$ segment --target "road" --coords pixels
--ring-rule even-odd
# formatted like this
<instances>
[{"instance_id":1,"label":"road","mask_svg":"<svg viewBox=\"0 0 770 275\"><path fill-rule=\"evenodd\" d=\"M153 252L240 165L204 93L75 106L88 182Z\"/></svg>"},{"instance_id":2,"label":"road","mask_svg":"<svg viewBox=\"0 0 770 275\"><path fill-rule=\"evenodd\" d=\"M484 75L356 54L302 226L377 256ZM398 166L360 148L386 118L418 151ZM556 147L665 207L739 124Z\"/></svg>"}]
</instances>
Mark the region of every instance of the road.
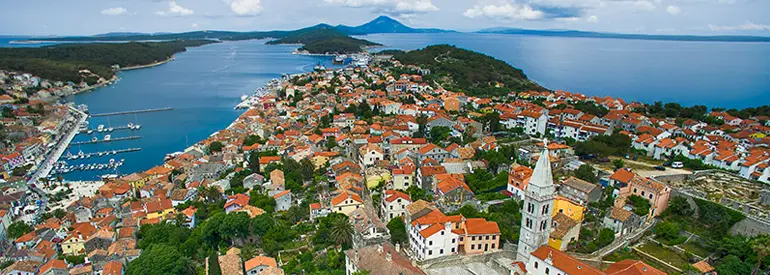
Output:
<instances>
[{"instance_id":1,"label":"road","mask_svg":"<svg viewBox=\"0 0 770 275\"><path fill-rule=\"evenodd\" d=\"M63 154L66 150L69 144L79 132L79 125L87 119L88 115L70 106L71 111L76 113L77 119L73 125L66 129L68 132L64 137L60 138L58 142L51 153L46 156L45 160L41 162L41 166L32 176L28 182L31 183L36 184L40 178L46 178L52 170L55 163Z\"/></svg>"},{"instance_id":2,"label":"road","mask_svg":"<svg viewBox=\"0 0 770 275\"><path fill-rule=\"evenodd\" d=\"M662 176L679 175L691 175L693 172L685 169L677 169L669 167L666 167L666 170L662 171L655 169L656 165L651 164L639 161L628 159L622 159L625 163L633 164L633 165L646 167L650 170L643 170L637 169L635 172L644 177ZM614 157L610 159L615 159ZM622 158L618 158L616 159L620 159Z\"/></svg>"}]
</instances>

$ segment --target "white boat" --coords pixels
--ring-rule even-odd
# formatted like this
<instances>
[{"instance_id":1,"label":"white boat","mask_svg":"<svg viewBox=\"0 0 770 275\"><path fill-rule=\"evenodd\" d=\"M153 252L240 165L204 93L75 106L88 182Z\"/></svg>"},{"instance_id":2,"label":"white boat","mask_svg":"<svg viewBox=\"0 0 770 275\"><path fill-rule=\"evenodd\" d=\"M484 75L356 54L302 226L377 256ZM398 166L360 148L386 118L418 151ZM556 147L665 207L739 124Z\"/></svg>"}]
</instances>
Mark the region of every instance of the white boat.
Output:
<instances>
[{"instance_id":1,"label":"white boat","mask_svg":"<svg viewBox=\"0 0 770 275\"><path fill-rule=\"evenodd\" d=\"M109 129L108 127L106 131L109 132L111 132L115 129L111 127Z\"/></svg>"},{"instance_id":2,"label":"white boat","mask_svg":"<svg viewBox=\"0 0 770 275\"><path fill-rule=\"evenodd\" d=\"M92 134L93 132L94 131L89 129L87 132L87 134Z\"/></svg>"},{"instance_id":3,"label":"white boat","mask_svg":"<svg viewBox=\"0 0 770 275\"><path fill-rule=\"evenodd\" d=\"M91 141L94 142L98 141L98 138L97 137L93 137Z\"/></svg>"},{"instance_id":4,"label":"white boat","mask_svg":"<svg viewBox=\"0 0 770 275\"><path fill-rule=\"evenodd\" d=\"M244 94L244 95L241 96L241 101L243 101L249 98L248 97L248 96Z\"/></svg>"},{"instance_id":5,"label":"white boat","mask_svg":"<svg viewBox=\"0 0 770 275\"><path fill-rule=\"evenodd\" d=\"M104 125L98 125L97 130L99 132L103 132L104 130Z\"/></svg>"},{"instance_id":6,"label":"white boat","mask_svg":"<svg viewBox=\"0 0 770 275\"><path fill-rule=\"evenodd\" d=\"M141 126L142 125L138 125L138 124L134 126L135 131L136 130L139 130Z\"/></svg>"},{"instance_id":7,"label":"white boat","mask_svg":"<svg viewBox=\"0 0 770 275\"><path fill-rule=\"evenodd\" d=\"M111 135L107 134L109 135L105 135L104 138L105 141L111 140Z\"/></svg>"}]
</instances>

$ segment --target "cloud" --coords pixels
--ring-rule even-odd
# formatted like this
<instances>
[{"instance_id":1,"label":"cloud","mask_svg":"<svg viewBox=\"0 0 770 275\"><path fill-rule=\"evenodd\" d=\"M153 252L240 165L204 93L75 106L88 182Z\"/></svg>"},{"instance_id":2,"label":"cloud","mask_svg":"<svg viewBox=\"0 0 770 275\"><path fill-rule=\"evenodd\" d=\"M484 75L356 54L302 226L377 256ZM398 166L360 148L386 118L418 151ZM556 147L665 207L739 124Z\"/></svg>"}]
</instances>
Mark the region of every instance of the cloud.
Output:
<instances>
[{"instance_id":1,"label":"cloud","mask_svg":"<svg viewBox=\"0 0 770 275\"><path fill-rule=\"evenodd\" d=\"M599 17L595 15L593 15L589 16L586 20L586 21L591 23L595 23L599 21Z\"/></svg>"},{"instance_id":2,"label":"cloud","mask_svg":"<svg viewBox=\"0 0 770 275\"><path fill-rule=\"evenodd\" d=\"M109 8L101 11L101 14L104 15L108 15L113 16L126 14L128 12L127 9L126 9L122 7L116 7L112 8Z\"/></svg>"},{"instance_id":3,"label":"cloud","mask_svg":"<svg viewBox=\"0 0 770 275\"><path fill-rule=\"evenodd\" d=\"M681 11L681 9L677 6L673 5L669 5L666 10L669 14L676 15L680 13Z\"/></svg>"},{"instance_id":4,"label":"cloud","mask_svg":"<svg viewBox=\"0 0 770 275\"><path fill-rule=\"evenodd\" d=\"M191 27L196 28L200 27L199 26L197 23L193 23L192 22Z\"/></svg>"},{"instance_id":5,"label":"cloud","mask_svg":"<svg viewBox=\"0 0 770 275\"><path fill-rule=\"evenodd\" d=\"M465 11L463 15L470 18L485 17L495 19L522 20L537 20L545 17L545 13L542 11L533 9L530 5L525 5L513 3L513 4L507 3L509 4L497 5L474 6L474 7Z\"/></svg>"},{"instance_id":6,"label":"cloud","mask_svg":"<svg viewBox=\"0 0 770 275\"><path fill-rule=\"evenodd\" d=\"M222 1L229 5L231 9L236 15L241 16L254 16L260 13L263 9L261 4L261 0L224 0Z\"/></svg>"},{"instance_id":7,"label":"cloud","mask_svg":"<svg viewBox=\"0 0 770 275\"><path fill-rule=\"evenodd\" d=\"M176 3L176 1L169 1L169 10L167 11L159 11L155 13L162 16L186 16L193 15L194 11L190 9L188 9Z\"/></svg>"},{"instance_id":8,"label":"cloud","mask_svg":"<svg viewBox=\"0 0 770 275\"><path fill-rule=\"evenodd\" d=\"M373 12L380 13L384 13L397 16L407 16L419 13L425 13L439 10L439 8L432 3L432 0L323 0L330 4L358 8L369 8L373 10Z\"/></svg>"},{"instance_id":9,"label":"cloud","mask_svg":"<svg viewBox=\"0 0 770 275\"><path fill-rule=\"evenodd\" d=\"M713 31L770 31L770 25L766 24L756 24L752 22L748 21L742 25L730 26L709 25L709 29Z\"/></svg>"}]
</instances>

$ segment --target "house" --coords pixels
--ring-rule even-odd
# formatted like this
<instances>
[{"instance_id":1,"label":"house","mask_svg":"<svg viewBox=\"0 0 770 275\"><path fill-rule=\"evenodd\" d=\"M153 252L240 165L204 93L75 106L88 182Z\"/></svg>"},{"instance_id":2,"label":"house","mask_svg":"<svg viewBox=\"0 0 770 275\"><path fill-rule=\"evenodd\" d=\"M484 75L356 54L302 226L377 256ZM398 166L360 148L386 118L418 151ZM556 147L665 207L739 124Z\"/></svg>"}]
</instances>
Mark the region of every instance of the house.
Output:
<instances>
[{"instance_id":1,"label":"house","mask_svg":"<svg viewBox=\"0 0 770 275\"><path fill-rule=\"evenodd\" d=\"M234 253L230 253L228 250L228 253L224 255L219 256L218 260L222 274L233 275L244 275L244 267L240 255Z\"/></svg>"},{"instance_id":2,"label":"house","mask_svg":"<svg viewBox=\"0 0 770 275\"><path fill-rule=\"evenodd\" d=\"M465 182L463 177L459 175L450 174L445 176L437 183L434 191L438 196L443 205L452 206L459 208L463 202L471 200L474 195L472 191Z\"/></svg>"},{"instance_id":3,"label":"house","mask_svg":"<svg viewBox=\"0 0 770 275\"><path fill-rule=\"evenodd\" d=\"M382 199L381 215L384 220L388 221L394 218L399 217L404 217L406 213L406 206L412 202L408 194L400 191L394 190L385 190L385 193Z\"/></svg>"},{"instance_id":4,"label":"house","mask_svg":"<svg viewBox=\"0 0 770 275\"><path fill-rule=\"evenodd\" d=\"M393 169L391 172L392 176L392 184L389 185L390 189L401 190L405 190L414 184L414 179L415 175L414 170L409 166L404 166L406 167Z\"/></svg>"},{"instance_id":5,"label":"house","mask_svg":"<svg viewBox=\"0 0 770 275\"><path fill-rule=\"evenodd\" d=\"M332 212L348 215L355 210L363 206L363 201L360 196L351 192L347 191L342 191L336 196L331 200L331 208Z\"/></svg>"},{"instance_id":6,"label":"house","mask_svg":"<svg viewBox=\"0 0 770 275\"><path fill-rule=\"evenodd\" d=\"M632 232L641 226L643 222L642 218L632 212L621 207L613 207L609 213L604 217L602 227L611 229L618 237Z\"/></svg>"},{"instance_id":7,"label":"house","mask_svg":"<svg viewBox=\"0 0 770 275\"><path fill-rule=\"evenodd\" d=\"M18 261L13 263L9 266L4 269L2 274L15 275L33 275L37 274L38 270L41 266L39 262L35 261L27 260L22 261Z\"/></svg>"},{"instance_id":8,"label":"house","mask_svg":"<svg viewBox=\"0 0 770 275\"><path fill-rule=\"evenodd\" d=\"M275 211L287 211L292 205L292 195L291 190L286 190L274 195L273 196L276 202L276 206Z\"/></svg>"},{"instance_id":9,"label":"house","mask_svg":"<svg viewBox=\"0 0 770 275\"><path fill-rule=\"evenodd\" d=\"M490 222L483 218L468 218L463 221L459 231L460 235L459 242L459 251L467 255L479 254L491 251L496 251L500 249L499 241L500 231L496 222Z\"/></svg>"},{"instance_id":10,"label":"house","mask_svg":"<svg viewBox=\"0 0 770 275\"><path fill-rule=\"evenodd\" d=\"M73 229L69 232L67 237L62 241L61 246L62 252L64 255L73 256L83 255L86 254L85 243L86 239L87 239L96 232L96 228L89 223L80 223L73 225Z\"/></svg>"},{"instance_id":11,"label":"house","mask_svg":"<svg viewBox=\"0 0 770 275\"><path fill-rule=\"evenodd\" d=\"M547 245L543 245L531 253L529 258L526 263L520 262L514 262L511 274L545 275L568 274L593 275L624 275L635 274L664 275L666 274L641 261L631 260L624 260L611 264L606 270L602 271L575 258L566 253Z\"/></svg>"},{"instance_id":12,"label":"house","mask_svg":"<svg viewBox=\"0 0 770 275\"><path fill-rule=\"evenodd\" d=\"M618 200L625 200L628 196L637 195L648 200L651 205L649 216L650 218L659 216L667 208L671 190L669 186L651 179L642 177L626 169L619 169L609 177L613 182L617 192Z\"/></svg>"},{"instance_id":13,"label":"house","mask_svg":"<svg viewBox=\"0 0 770 275\"><path fill-rule=\"evenodd\" d=\"M432 143L431 143L424 146L419 149L419 156L418 160L421 162L429 158L435 160L442 163L445 159L450 157L450 154L444 149L439 147Z\"/></svg>"},{"instance_id":14,"label":"house","mask_svg":"<svg viewBox=\"0 0 770 275\"><path fill-rule=\"evenodd\" d=\"M602 197L602 189L600 185L594 184L574 177L570 177L559 185L558 191L559 195L563 196L571 200L575 201L584 206L586 206L590 203L599 201Z\"/></svg>"},{"instance_id":15,"label":"house","mask_svg":"<svg viewBox=\"0 0 770 275\"><path fill-rule=\"evenodd\" d=\"M564 214L576 221L583 222L584 214L587 208L569 199L559 196L555 196L553 203L553 208L554 210L552 216L554 216L558 213Z\"/></svg>"},{"instance_id":16,"label":"house","mask_svg":"<svg viewBox=\"0 0 770 275\"><path fill-rule=\"evenodd\" d=\"M700 275L717 275L716 269L710 265L707 261L708 260L703 260L691 265L696 269L697 269Z\"/></svg>"},{"instance_id":17,"label":"house","mask_svg":"<svg viewBox=\"0 0 770 275\"><path fill-rule=\"evenodd\" d=\"M170 199L161 199L157 200L153 200L146 203L145 204L146 219L158 219L163 220L167 217L174 214L175 210L172 203Z\"/></svg>"},{"instance_id":18,"label":"house","mask_svg":"<svg viewBox=\"0 0 770 275\"><path fill-rule=\"evenodd\" d=\"M269 164L274 163L280 163L281 159L280 156L261 156L263 157L259 157L259 165L260 171L265 171L265 169Z\"/></svg>"},{"instance_id":19,"label":"house","mask_svg":"<svg viewBox=\"0 0 770 275\"><path fill-rule=\"evenodd\" d=\"M362 248L345 250L345 257L346 275L350 275L360 271L366 270L369 275L389 275L393 274L408 275L424 275L425 273L419 268L413 265L411 260L402 254L398 244L394 246L387 242L386 243L367 246Z\"/></svg>"},{"instance_id":20,"label":"house","mask_svg":"<svg viewBox=\"0 0 770 275\"><path fill-rule=\"evenodd\" d=\"M244 267L247 275L256 275L260 274L268 269L277 269L281 272L277 274L283 274L283 271L278 268L275 258L268 257L264 256L257 256L249 260L244 263ZM275 274L277 273L269 273L271 274Z\"/></svg>"},{"instance_id":21,"label":"house","mask_svg":"<svg viewBox=\"0 0 770 275\"><path fill-rule=\"evenodd\" d=\"M525 166L514 163L510 167L508 177L508 184L506 190L513 196L520 200L524 200L524 193L534 170Z\"/></svg>"},{"instance_id":22,"label":"house","mask_svg":"<svg viewBox=\"0 0 770 275\"><path fill-rule=\"evenodd\" d=\"M103 266L103 269L101 275L123 275L124 273L124 267L122 262L118 261L111 261L109 262Z\"/></svg>"},{"instance_id":23,"label":"house","mask_svg":"<svg viewBox=\"0 0 770 275\"><path fill-rule=\"evenodd\" d=\"M224 207L226 214L239 210L248 205L250 198L248 195L242 194L234 194L236 195L229 196L226 201Z\"/></svg>"},{"instance_id":24,"label":"house","mask_svg":"<svg viewBox=\"0 0 770 275\"><path fill-rule=\"evenodd\" d=\"M361 162L364 166L369 167L374 165L377 161L384 160L384 153L382 149L378 145L370 143L365 144L367 145L362 146L359 150L360 155L359 156Z\"/></svg>"},{"instance_id":25,"label":"house","mask_svg":"<svg viewBox=\"0 0 770 275\"><path fill-rule=\"evenodd\" d=\"M414 256L417 260L426 260L459 253L458 248L460 237L458 233L462 223L463 217L459 215L455 216L446 216L437 209L433 209L429 212L419 217L412 217L411 222L407 224L407 233L409 237L410 247Z\"/></svg>"},{"instance_id":26,"label":"house","mask_svg":"<svg viewBox=\"0 0 770 275\"><path fill-rule=\"evenodd\" d=\"M243 179L243 187L250 190L256 186L262 186L264 182L264 178L261 174L255 173L248 176Z\"/></svg>"},{"instance_id":27,"label":"house","mask_svg":"<svg viewBox=\"0 0 770 275\"><path fill-rule=\"evenodd\" d=\"M574 220L565 214L554 212L555 214L552 218L552 227L554 230L550 233L548 245L561 251L565 251L571 242L578 240L581 224L579 221Z\"/></svg>"},{"instance_id":28,"label":"house","mask_svg":"<svg viewBox=\"0 0 770 275\"><path fill-rule=\"evenodd\" d=\"M39 270L39 275L69 275L68 265L65 261L58 259L53 259L48 262L42 265Z\"/></svg>"},{"instance_id":29,"label":"house","mask_svg":"<svg viewBox=\"0 0 770 275\"><path fill-rule=\"evenodd\" d=\"M309 205L310 211L309 215L311 221L314 221L319 218L327 216L331 211L327 208L321 207L323 206L319 203L312 203Z\"/></svg>"}]
</instances>

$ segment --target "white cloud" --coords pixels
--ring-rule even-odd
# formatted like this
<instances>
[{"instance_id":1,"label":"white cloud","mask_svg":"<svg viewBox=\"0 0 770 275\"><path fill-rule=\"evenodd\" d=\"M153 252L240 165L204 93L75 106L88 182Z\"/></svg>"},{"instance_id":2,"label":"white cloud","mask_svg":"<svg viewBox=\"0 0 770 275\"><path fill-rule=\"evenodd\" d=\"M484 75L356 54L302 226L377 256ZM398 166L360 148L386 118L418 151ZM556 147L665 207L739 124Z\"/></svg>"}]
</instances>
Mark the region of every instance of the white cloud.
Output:
<instances>
[{"instance_id":1,"label":"white cloud","mask_svg":"<svg viewBox=\"0 0 770 275\"><path fill-rule=\"evenodd\" d=\"M236 15L243 16L254 16L260 13L263 9L261 4L261 0L222 0L229 5L231 9Z\"/></svg>"},{"instance_id":2,"label":"white cloud","mask_svg":"<svg viewBox=\"0 0 770 275\"><path fill-rule=\"evenodd\" d=\"M168 11L159 11L155 13L162 16L186 16L194 14L194 10L188 9L176 3L176 1L169 1L169 7Z\"/></svg>"},{"instance_id":3,"label":"white cloud","mask_svg":"<svg viewBox=\"0 0 770 275\"><path fill-rule=\"evenodd\" d=\"M593 15L589 16L586 20L586 21L591 23L595 23L599 21L599 17L595 15Z\"/></svg>"},{"instance_id":4,"label":"white cloud","mask_svg":"<svg viewBox=\"0 0 770 275\"><path fill-rule=\"evenodd\" d=\"M196 28L200 27L199 26L197 23L193 23L192 22L191 27Z\"/></svg>"},{"instance_id":5,"label":"white cloud","mask_svg":"<svg viewBox=\"0 0 770 275\"><path fill-rule=\"evenodd\" d=\"M669 14L676 15L680 13L681 11L681 9L677 6L673 5L669 5L666 10Z\"/></svg>"},{"instance_id":6,"label":"white cloud","mask_svg":"<svg viewBox=\"0 0 770 275\"><path fill-rule=\"evenodd\" d=\"M128 12L127 9L126 9L122 7L115 7L113 8L109 8L101 11L101 14L106 15L114 16L117 15L122 15L127 13Z\"/></svg>"},{"instance_id":7,"label":"white cloud","mask_svg":"<svg viewBox=\"0 0 770 275\"><path fill-rule=\"evenodd\" d=\"M430 12L439 10L439 8L432 3L432 0L323 0L327 3L349 7L364 8L371 8L375 11L396 15L422 13Z\"/></svg>"},{"instance_id":8,"label":"white cloud","mask_svg":"<svg viewBox=\"0 0 770 275\"><path fill-rule=\"evenodd\" d=\"M530 20L535 20L543 18L545 14L541 11L533 9L530 5L523 5L514 3L514 4L495 5L475 6L472 8L465 11L463 15L470 18L485 17L496 19Z\"/></svg>"},{"instance_id":9,"label":"white cloud","mask_svg":"<svg viewBox=\"0 0 770 275\"><path fill-rule=\"evenodd\" d=\"M729 26L709 25L709 29L713 31L770 31L770 25L766 24L756 24L752 22L748 21L745 24L733 26Z\"/></svg>"}]
</instances>

